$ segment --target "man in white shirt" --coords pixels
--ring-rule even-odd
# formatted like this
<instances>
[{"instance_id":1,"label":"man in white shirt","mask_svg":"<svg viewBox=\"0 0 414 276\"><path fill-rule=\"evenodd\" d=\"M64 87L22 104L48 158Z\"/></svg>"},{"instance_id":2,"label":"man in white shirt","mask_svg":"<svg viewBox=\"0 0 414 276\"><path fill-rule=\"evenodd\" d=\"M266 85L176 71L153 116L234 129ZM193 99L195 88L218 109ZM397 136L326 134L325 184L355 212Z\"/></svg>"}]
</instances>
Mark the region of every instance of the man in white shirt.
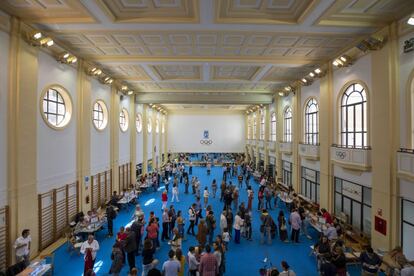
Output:
<instances>
[{"instance_id":1,"label":"man in white shirt","mask_svg":"<svg viewBox=\"0 0 414 276\"><path fill-rule=\"evenodd\" d=\"M192 276L196 276L198 270L199 264L195 255L195 248L192 246L190 246L188 254L187 253L188 259L188 265L189 275Z\"/></svg>"},{"instance_id":2,"label":"man in white shirt","mask_svg":"<svg viewBox=\"0 0 414 276\"><path fill-rule=\"evenodd\" d=\"M24 261L26 267L30 264L30 249L31 243L30 230L25 228L22 232L22 236L16 239L14 246L15 250L16 262L17 263Z\"/></svg>"},{"instance_id":3,"label":"man in white shirt","mask_svg":"<svg viewBox=\"0 0 414 276\"><path fill-rule=\"evenodd\" d=\"M100 249L98 241L95 240L93 235L91 234L90 234L85 242L82 243L81 247L80 252L85 255L85 261L86 259L87 251L89 250L91 251L92 259L92 268L94 264L95 263L97 251Z\"/></svg>"}]
</instances>

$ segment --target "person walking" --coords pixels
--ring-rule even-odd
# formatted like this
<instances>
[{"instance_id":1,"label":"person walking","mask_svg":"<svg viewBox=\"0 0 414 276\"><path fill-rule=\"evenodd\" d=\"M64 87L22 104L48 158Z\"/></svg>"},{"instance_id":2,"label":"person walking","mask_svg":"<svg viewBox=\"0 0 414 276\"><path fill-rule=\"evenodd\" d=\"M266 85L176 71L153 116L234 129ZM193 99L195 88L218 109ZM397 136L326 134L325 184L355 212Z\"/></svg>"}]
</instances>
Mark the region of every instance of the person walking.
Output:
<instances>
[{"instance_id":1,"label":"person walking","mask_svg":"<svg viewBox=\"0 0 414 276\"><path fill-rule=\"evenodd\" d=\"M227 211L223 210L220 216L220 234L223 235L225 227L226 229L227 227L227 223L226 212Z\"/></svg>"},{"instance_id":2,"label":"person walking","mask_svg":"<svg viewBox=\"0 0 414 276\"><path fill-rule=\"evenodd\" d=\"M176 219L177 219L177 215L175 209L173 205L170 205L170 210L169 208L168 214L170 222L169 225L169 236L172 236L172 232L175 227Z\"/></svg>"},{"instance_id":3,"label":"person walking","mask_svg":"<svg viewBox=\"0 0 414 276\"><path fill-rule=\"evenodd\" d=\"M24 262L24 266L27 267L30 263L30 254L31 240L30 231L29 229L25 229L22 231L22 235L18 238L16 240L14 244L15 252L16 263Z\"/></svg>"},{"instance_id":4,"label":"person walking","mask_svg":"<svg viewBox=\"0 0 414 276\"><path fill-rule=\"evenodd\" d=\"M252 211L252 203L254 195L254 191L252 189L250 185L247 190L248 201L248 205L247 207L248 211Z\"/></svg>"}]
</instances>

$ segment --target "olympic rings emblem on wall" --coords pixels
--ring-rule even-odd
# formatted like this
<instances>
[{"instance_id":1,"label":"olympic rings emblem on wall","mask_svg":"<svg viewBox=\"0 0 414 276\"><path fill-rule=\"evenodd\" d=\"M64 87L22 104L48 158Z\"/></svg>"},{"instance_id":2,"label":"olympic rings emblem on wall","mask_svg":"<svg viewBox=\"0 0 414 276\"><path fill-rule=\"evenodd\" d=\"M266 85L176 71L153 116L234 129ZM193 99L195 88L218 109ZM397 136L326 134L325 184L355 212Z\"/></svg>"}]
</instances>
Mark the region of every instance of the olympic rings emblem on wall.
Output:
<instances>
[{"instance_id":1,"label":"olympic rings emblem on wall","mask_svg":"<svg viewBox=\"0 0 414 276\"><path fill-rule=\"evenodd\" d=\"M337 157L341 159L344 159L346 156L346 152L342 151L337 151L336 154Z\"/></svg>"},{"instance_id":2,"label":"olympic rings emblem on wall","mask_svg":"<svg viewBox=\"0 0 414 276\"><path fill-rule=\"evenodd\" d=\"M202 139L201 141L200 139L200 144L206 145L210 145L214 142L210 139Z\"/></svg>"}]
</instances>

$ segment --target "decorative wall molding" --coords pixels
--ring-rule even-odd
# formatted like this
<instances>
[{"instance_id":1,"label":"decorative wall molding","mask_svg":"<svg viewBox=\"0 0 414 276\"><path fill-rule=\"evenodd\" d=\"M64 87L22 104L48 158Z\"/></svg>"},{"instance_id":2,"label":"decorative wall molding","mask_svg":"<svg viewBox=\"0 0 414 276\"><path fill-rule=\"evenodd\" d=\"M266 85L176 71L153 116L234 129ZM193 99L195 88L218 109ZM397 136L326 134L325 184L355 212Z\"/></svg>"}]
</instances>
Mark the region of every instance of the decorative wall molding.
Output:
<instances>
[{"instance_id":1,"label":"decorative wall molding","mask_svg":"<svg viewBox=\"0 0 414 276\"><path fill-rule=\"evenodd\" d=\"M319 145L303 144L299 144L298 147L299 155L304 158L306 159L313 160L319 160L320 155L319 150Z\"/></svg>"},{"instance_id":2,"label":"decorative wall molding","mask_svg":"<svg viewBox=\"0 0 414 276\"><path fill-rule=\"evenodd\" d=\"M399 177L405 179L412 181L414 181L414 152L404 151L400 151L398 152L397 153L397 172Z\"/></svg>"},{"instance_id":3,"label":"decorative wall molding","mask_svg":"<svg viewBox=\"0 0 414 276\"><path fill-rule=\"evenodd\" d=\"M290 142L280 142L279 145L279 151L282 153L288 154L292 154L292 143Z\"/></svg>"},{"instance_id":4,"label":"decorative wall molding","mask_svg":"<svg viewBox=\"0 0 414 276\"><path fill-rule=\"evenodd\" d=\"M371 170L371 148L360 149L362 148L349 148L333 146L331 148L331 160L340 166L351 170L366 171Z\"/></svg>"}]
</instances>

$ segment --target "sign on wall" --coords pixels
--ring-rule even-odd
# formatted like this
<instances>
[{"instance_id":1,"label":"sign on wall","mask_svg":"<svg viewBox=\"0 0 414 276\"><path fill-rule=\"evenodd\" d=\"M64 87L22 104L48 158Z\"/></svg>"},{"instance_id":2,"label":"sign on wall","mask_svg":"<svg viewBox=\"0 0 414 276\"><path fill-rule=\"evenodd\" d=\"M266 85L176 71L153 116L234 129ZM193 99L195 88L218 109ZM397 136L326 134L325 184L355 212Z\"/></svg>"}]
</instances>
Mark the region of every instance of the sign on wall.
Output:
<instances>
[{"instance_id":1,"label":"sign on wall","mask_svg":"<svg viewBox=\"0 0 414 276\"><path fill-rule=\"evenodd\" d=\"M204 130L203 135L203 139L200 140L200 144L205 145L211 145L213 143L212 139L209 139L209 130Z\"/></svg>"}]
</instances>

